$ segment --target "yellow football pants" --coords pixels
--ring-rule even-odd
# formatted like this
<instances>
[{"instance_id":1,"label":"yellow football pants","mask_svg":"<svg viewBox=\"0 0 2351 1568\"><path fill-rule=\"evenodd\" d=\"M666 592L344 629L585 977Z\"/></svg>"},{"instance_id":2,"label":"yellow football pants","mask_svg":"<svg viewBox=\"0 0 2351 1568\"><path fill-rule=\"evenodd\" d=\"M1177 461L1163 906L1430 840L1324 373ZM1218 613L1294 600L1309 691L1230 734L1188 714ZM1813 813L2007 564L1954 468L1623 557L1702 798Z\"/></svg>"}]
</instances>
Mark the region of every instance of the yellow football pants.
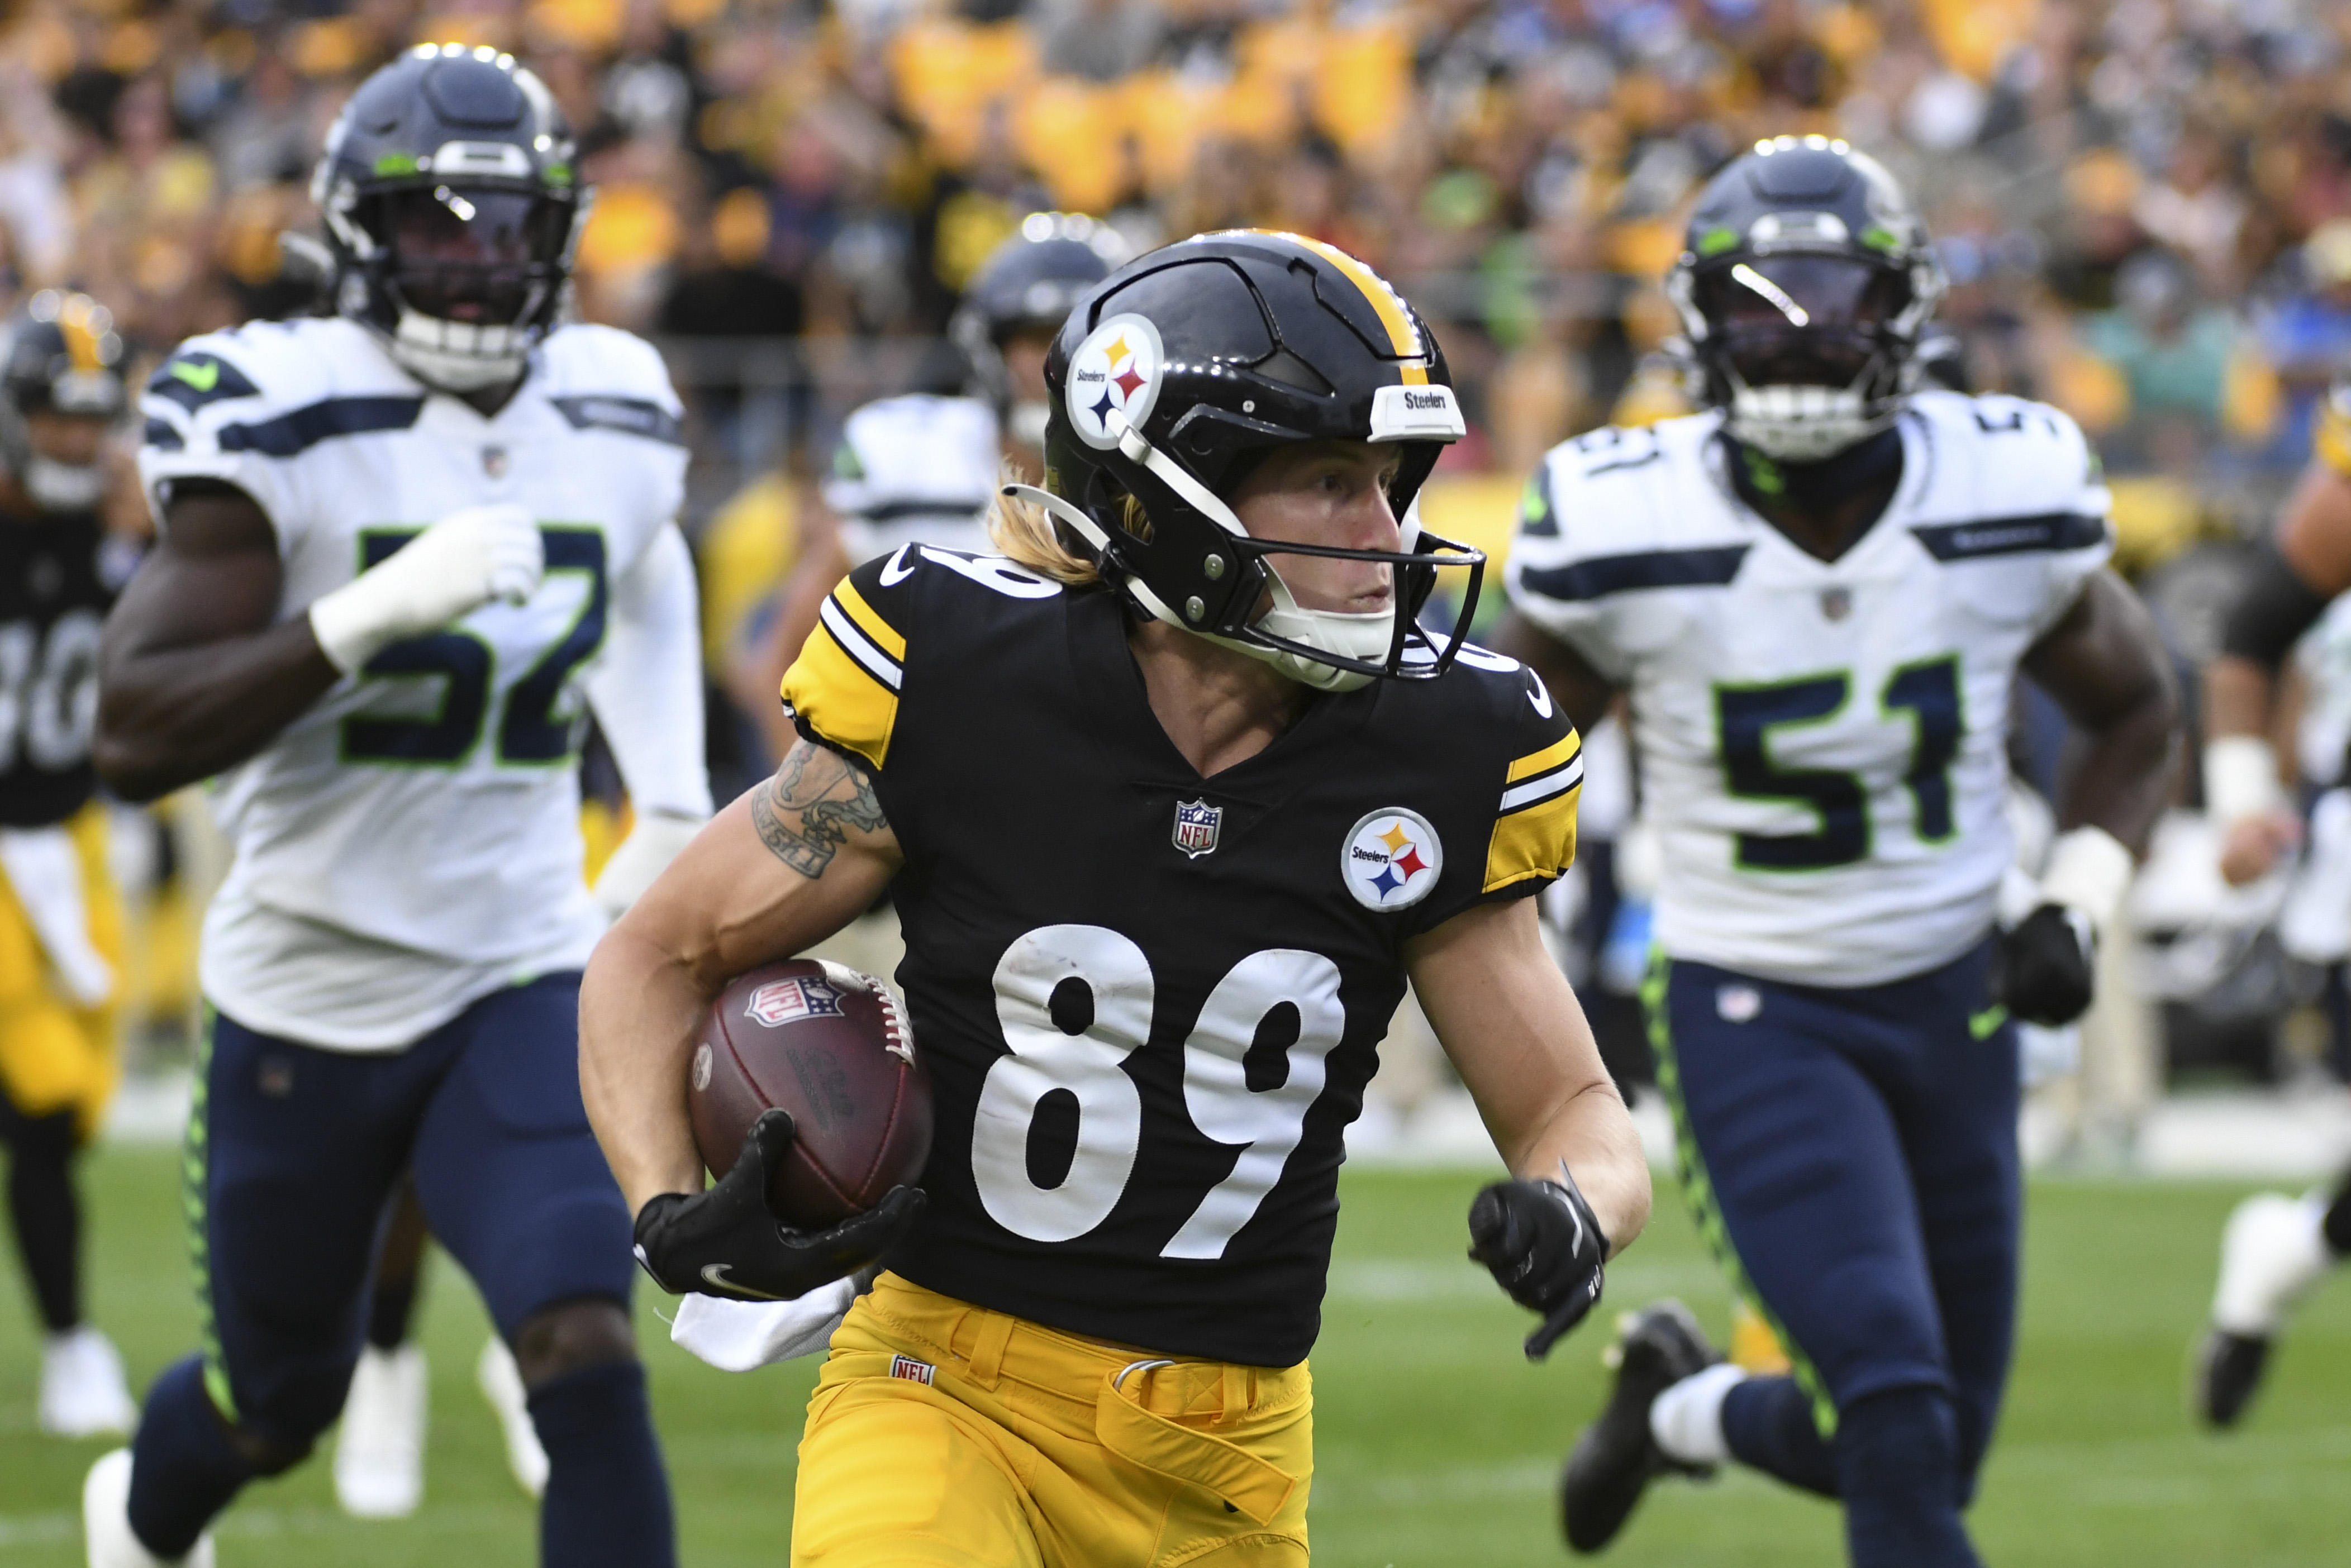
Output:
<instances>
[{"instance_id":1,"label":"yellow football pants","mask_svg":"<svg viewBox=\"0 0 2351 1568\"><path fill-rule=\"evenodd\" d=\"M18 1112L32 1118L75 1108L84 1139L93 1134L118 1080L114 1005L82 1009L64 994L50 971L39 938L5 876L0 876L0 1091ZM108 870L105 809L92 802L67 823L82 872L82 893L92 944L120 977L124 967L123 915Z\"/></svg>"},{"instance_id":2,"label":"yellow football pants","mask_svg":"<svg viewBox=\"0 0 2351 1568\"><path fill-rule=\"evenodd\" d=\"M1311 1469L1311 1391L1307 1365L1278 1370L1153 1356L958 1301L885 1273L834 1334L800 1443L791 1562L798 1568L1296 1568L1308 1563L1306 1511Z\"/></svg>"}]
</instances>

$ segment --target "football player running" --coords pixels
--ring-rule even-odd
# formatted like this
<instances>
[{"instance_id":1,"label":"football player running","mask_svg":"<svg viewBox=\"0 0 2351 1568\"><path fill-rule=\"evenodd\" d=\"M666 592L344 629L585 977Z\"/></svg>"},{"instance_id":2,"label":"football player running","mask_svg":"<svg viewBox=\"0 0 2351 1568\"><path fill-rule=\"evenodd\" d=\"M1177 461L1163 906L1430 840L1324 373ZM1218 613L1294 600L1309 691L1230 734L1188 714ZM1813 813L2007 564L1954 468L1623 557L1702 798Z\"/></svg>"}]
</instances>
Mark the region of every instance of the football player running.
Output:
<instances>
[{"instance_id":1,"label":"football player running","mask_svg":"<svg viewBox=\"0 0 2351 1568\"><path fill-rule=\"evenodd\" d=\"M738 662L732 676L738 701L766 727L774 755L782 756L797 737L774 697L779 680L815 627L825 597L851 569L912 543L987 553L987 522L1003 471L1033 484L1040 473L1047 420L1046 351L1078 299L1126 256L1116 232L1082 214L1040 212L1029 214L976 272L950 323L949 335L969 371L967 396L906 393L869 402L850 413L818 507L804 511L803 557L779 591L773 622Z\"/></svg>"},{"instance_id":2,"label":"football player running","mask_svg":"<svg viewBox=\"0 0 2351 1568\"><path fill-rule=\"evenodd\" d=\"M636 1214L640 1257L664 1288L793 1298L879 1257L889 1267L833 1335L800 1449L792 1557L797 1564L1304 1563L1311 1449L1307 1354L1319 1328L1343 1138L1409 976L1516 1176L1481 1192L1469 1217L1475 1254L1541 1321L1528 1343L1539 1354L1590 1310L1605 1258L1643 1227L1649 1186L1635 1139L1571 992L1541 944L1532 896L1571 861L1579 742L1549 695L1520 664L1416 629L1437 570L1478 559L1400 521L1460 419L1441 354L1415 313L1359 260L1288 235L1198 236L1130 263L1087 296L1052 345L1044 489L1019 487L996 523L1008 559L910 545L851 574L782 685L801 736L774 779L721 813L598 948L582 993L582 1074L592 1117ZM903 981L935 1097L937 1134L923 1183L820 1235L781 1229L756 1196L794 1130L769 1112L734 1171L705 1193L684 1098L699 1014L732 975L821 941L889 885L906 925Z\"/></svg>"},{"instance_id":3,"label":"football player running","mask_svg":"<svg viewBox=\"0 0 2351 1568\"><path fill-rule=\"evenodd\" d=\"M127 405L119 342L107 310L86 296L52 290L38 293L0 325L0 1143L8 1152L8 1216L46 1337L37 1417L43 1432L74 1437L130 1430L136 1414L115 1347L83 1314L80 1214L72 1165L95 1129L117 1082L113 1003L121 956L120 917L106 865L105 820L90 758L99 628L122 575L97 512L107 491L109 441Z\"/></svg>"},{"instance_id":4,"label":"football player running","mask_svg":"<svg viewBox=\"0 0 2351 1568\"><path fill-rule=\"evenodd\" d=\"M2203 686L2206 739L2202 768L2208 814L2223 829L2221 873L2231 884L2248 883L2267 873L2300 836L2301 823L2285 794L2272 744L2278 670L2291 650L2351 584L2351 380L2337 382L2319 416L2313 460L2223 621L2223 653L2207 667ZM2351 1174L2329 1195L2322 1190L2299 1198L2262 1193L2242 1201L2226 1223L2211 1322L2196 1359L2196 1405L2200 1417L2217 1427L2235 1425L2260 1385L2272 1345L2292 1308L2334 1267L2351 1256ZM2335 894L2351 902L2351 887Z\"/></svg>"},{"instance_id":5,"label":"football player running","mask_svg":"<svg viewBox=\"0 0 2351 1568\"><path fill-rule=\"evenodd\" d=\"M432 1231L473 1278L517 1361L551 1468L539 1513L544 1562L634 1568L674 1560L670 1502L630 1322L630 1217L593 1142L576 1088L577 975L605 924L582 878L576 756L590 706L620 763L640 824L606 874L644 882L706 814L692 564L673 520L684 478L677 404L654 350L622 332L561 322L582 207L569 133L543 84L507 56L453 45L419 47L366 79L331 129L313 187L340 267L337 317L253 325L185 342L149 382L141 468L162 532L106 628L98 764L113 787L137 800L214 775L235 858L205 920L200 975L211 1009L185 1163L204 1348L165 1372L149 1393L133 1447L100 1459L84 1490L92 1568L211 1558L206 1525L248 1480L297 1465L337 1415L362 1342L369 1263L389 1198L409 1170Z\"/></svg>"},{"instance_id":6,"label":"football player running","mask_svg":"<svg viewBox=\"0 0 2351 1568\"><path fill-rule=\"evenodd\" d=\"M1509 564L1515 620L1501 643L1535 664L1576 718L1625 693L1662 860L1647 1003L1660 1079L1678 1121L1685 1190L1740 1291L1761 1306L1794 1363L1793 1375L1749 1377L1717 1356L1677 1302L1629 1321L1610 1405L1575 1447L1562 1485L1569 1544L1590 1552L1612 1540L1653 1476L1738 1460L1844 1502L1850 1560L1860 1568L1951 1568L1978 1562L1960 1519L1996 1422L2015 1319L2020 1197L2016 1019L2062 1024L2090 1002L2094 943L2110 925L2165 793L2177 706L2163 652L2138 601L2108 570L2107 497L2079 430L2042 404L1918 388L1916 350L1942 285L1924 226L1889 174L1842 143L1813 137L1760 142L1702 192L1667 288L1684 320L1704 412L1644 430L1606 429L1555 448L1533 486ZM2010 689L2020 669L2050 691L2088 737L2059 810L2064 831L2004 935L1993 935L2011 847L2003 810Z\"/></svg>"}]
</instances>

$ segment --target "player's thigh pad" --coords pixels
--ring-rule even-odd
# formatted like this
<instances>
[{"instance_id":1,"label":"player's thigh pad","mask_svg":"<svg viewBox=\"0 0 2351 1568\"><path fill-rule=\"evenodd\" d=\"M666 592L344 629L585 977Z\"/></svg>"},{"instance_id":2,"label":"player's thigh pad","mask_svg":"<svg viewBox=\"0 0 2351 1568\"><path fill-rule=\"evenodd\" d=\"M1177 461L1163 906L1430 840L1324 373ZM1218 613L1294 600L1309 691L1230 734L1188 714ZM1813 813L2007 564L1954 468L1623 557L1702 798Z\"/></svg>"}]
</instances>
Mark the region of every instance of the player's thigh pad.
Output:
<instances>
[{"instance_id":1,"label":"player's thigh pad","mask_svg":"<svg viewBox=\"0 0 2351 1568\"><path fill-rule=\"evenodd\" d=\"M629 1301L634 1271L630 1216L588 1122L579 1087L577 1033L579 975L567 972L492 993L444 1027L456 1057L424 1113L413 1154L417 1192L434 1235L474 1279L501 1334L510 1339L522 1322L543 1307L584 1297Z\"/></svg>"},{"instance_id":2,"label":"player's thigh pad","mask_svg":"<svg viewBox=\"0 0 2351 1568\"><path fill-rule=\"evenodd\" d=\"M1051 1568L1296 1565L1306 1563L1306 1507L1311 1468L1311 1385L1304 1367L1276 1371L1187 1361L1135 1363L1134 1354L959 1302L886 1274L836 1334L803 1438L793 1562L804 1565L1034 1563Z\"/></svg>"},{"instance_id":3,"label":"player's thigh pad","mask_svg":"<svg viewBox=\"0 0 2351 1568\"><path fill-rule=\"evenodd\" d=\"M985 1423L925 1388L884 1375L822 1386L812 1399L799 1453L791 1545L793 1568L878 1568L882 1565L934 1565L937 1568L1044 1568L1019 1470L1033 1470L1034 1455L1021 1455Z\"/></svg>"},{"instance_id":4,"label":"player's thigh pad","mask_svg":"<svg viewBox=\"0 0 2351 1568\"><path fill-rule=\"evenodd\" d=\"M1917 1385L1950 1388L1947 1354L1912 1181L1894 1115L1878 1082L1852 1050L1854 1034L1871 1026L1836 1006L1832 992L1779 985L1697 963L1669 964L1656 1036L1663 1082L1683 1129L1687 1186L1699 1219L1788 1339L1802 1377L1840 1408L1886 1388Z\"/></svg>"},{"instance_id":5,"label":"player's thigh pad","mask_svg":"<svg viewBox=\"0 0 2351 1568\"><path fill-rule=\"evenodd\" d=\"M431 1086L433 1063L412 1053L361 1055L326 1051L260 1034L216 1013L210 1021L186 1145L187 1217L204 1333L208 1389L225 1415L275 1441L298 1449L336 1418L362 1335L364 1287L389 1191L408 1156L410 1139Z\"/></svg>"}]
</instances>

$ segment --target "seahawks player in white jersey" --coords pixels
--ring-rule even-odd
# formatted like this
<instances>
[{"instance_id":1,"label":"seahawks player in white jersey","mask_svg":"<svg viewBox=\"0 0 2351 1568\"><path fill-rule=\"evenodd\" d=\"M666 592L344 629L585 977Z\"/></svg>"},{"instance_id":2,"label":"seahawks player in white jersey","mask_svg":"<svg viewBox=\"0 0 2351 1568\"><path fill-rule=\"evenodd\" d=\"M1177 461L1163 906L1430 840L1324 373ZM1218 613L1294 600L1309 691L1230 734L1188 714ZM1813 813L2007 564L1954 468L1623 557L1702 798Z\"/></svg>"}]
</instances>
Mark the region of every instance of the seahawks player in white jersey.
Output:
<instances>
[{"instance_id":1,"label":"seahawks player in white jersey","mask_svg":"<svg viewBox=\"0 0 2351 1568\"><path fill-rule=\"evenodd\" d=\"M738 662L731 684L739 704L763 726L778 757L798 738L773 699L780 680L813 630L823 600L851 570L911 544L992 554L985 521L1006 468L1024 483L1040 480L1048 410L1044 366L1047 350L1077 300L1126 256L1117 232L1082 214L1031 213L976 272L950 323L950 336L969 371L966 396L915 392L876 400L851 413L822 490L822 505L806 514L800 560L782 588L764 633Z\"/></svg>"},{"instance_id":2,"label":"seahawks player in white jersey","mask_svg":"<svg viewBox=\"0 0 2351 1568\"><path fill-rule=\"evenodd\" d=\"M132 1447L99 1461L84 1491L94 1568L210 1558L206 1526L248 1479L296 1465L338 1414L360 1348L369 1261L388 1197L409 1170L433 1231L474 1279L517 1360L550 1468L541 1508L544 1562L634 1568L674 1561L670 1503L629 1320L630 1220L585 1122L575 1074L577 977L604 923L582 880L576 754L591 709L619 760L640 821L614 874L643 883L706 814L693 572L674 517L684 490L679 406L653 349L621 331L561 323L582 203L568 128L541 82L494 50L423 46L368 78L334 125L313 187L340 268L337 317L249 326L183 343L149 382L141 465L162 538L109 622L102 655L98 767L120 793L141 800L215 774L235 861L206 918L200 973L212 1012L186 1161L204 1348L157 1380Z\"/></svg>"},{"instance_id":3,"label":"seahawks player in white jersey","mask_svg":"<svg viewBox=\"0 0 2351 1568\"><path fill-rule=\"evenodd\" d=\"M1613 1401L1570 1459L1562 1500L1570 1545L1594 1552L1614 1536L1652 1477L1737 1459L1843 1501L1856 1568L1963 1568L1977 1562L1960 1519L1993 1428L2011 1346L2019 1214L2015 1019L2058 1024L2087 1007L2095 936L2110 923L2165 793L2177 706L2162 650L2138 602L2108 570L2107 496L2079 430L2055 410L2017 399L1921 390L1916 353L1942 283L1924 227L1889 174L1844 144L1815 137L1761 142L1708 185L1667 287L1685 323L1699 413L1645 430L1604 430L1556 448L1533 483L1508 569L1514 619L1500 642L1539 667L1579 726L1625 691L1664 865L1655 904L1659 953L1646 993L1660 1076L1679 1124L1686 1189L1740 1290L1762 1307L1795 1364L1792 1376L1750 1378L1719 1361L1685 1310L1668 1301L1630 1320ZM2010 688L2020 668L2047 688L2089 737L2059 810L2066 831L2004 936L1994 918L2012 851L2002 807Z\"/></svg>"}]
</instances>

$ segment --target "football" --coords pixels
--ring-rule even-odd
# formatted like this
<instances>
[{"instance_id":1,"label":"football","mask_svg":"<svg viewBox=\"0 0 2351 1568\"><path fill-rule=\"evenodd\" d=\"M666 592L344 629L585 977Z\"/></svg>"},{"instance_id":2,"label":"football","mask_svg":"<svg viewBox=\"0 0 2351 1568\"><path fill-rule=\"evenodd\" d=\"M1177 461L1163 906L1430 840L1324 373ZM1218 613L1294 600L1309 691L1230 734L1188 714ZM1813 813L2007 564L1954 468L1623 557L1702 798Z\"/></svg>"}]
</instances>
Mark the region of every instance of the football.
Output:
<instances>
[{"instance_id":1,"label":"football","mask_svg":"<svg viewBox=\"0 0 2351 1568\"><path fill-rule=\"evenodd\" d=\"M689 1108L698 1152L715 1177L731 1169L755 1121L770 1107L787 1110L796 1122L797 1138L768 1186L768 1205L780 1221L801 1229L827 1228L872 1206L896 1186L918 1181L928 1155L934 1124L930 1087L899 1001L883 981L831 961L803 958L765 965L734 979L706 1009L690 1061Z\"/></svg>"}]
</instances>

